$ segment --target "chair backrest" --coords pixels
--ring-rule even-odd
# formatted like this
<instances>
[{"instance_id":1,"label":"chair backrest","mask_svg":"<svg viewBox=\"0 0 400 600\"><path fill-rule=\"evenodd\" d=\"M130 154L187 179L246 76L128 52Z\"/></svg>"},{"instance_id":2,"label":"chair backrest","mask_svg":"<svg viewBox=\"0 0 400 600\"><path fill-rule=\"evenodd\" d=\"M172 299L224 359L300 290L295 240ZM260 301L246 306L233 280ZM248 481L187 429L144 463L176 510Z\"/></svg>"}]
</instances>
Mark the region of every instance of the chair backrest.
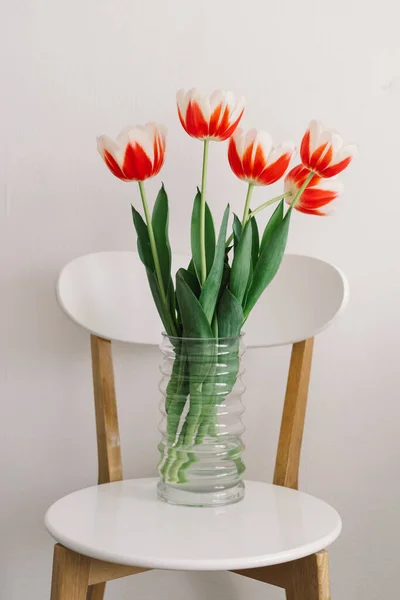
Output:
<instances>
[{"instance_id":1,"label":"chair backrest","mask_svg":"<svg viewBox=\"0 0 400 600\"><path fill-rule=\"evenodd\" d=\"M57 294L60 305L70 318L91 333L91 342L99 466L99 483L123 479L111 347L111 340L142 344L158 345L162 327L149 290L143 265L136 252L102 252L82 256L67 264L60 274L57 285ZM301 447L311 366L314 336L328 327L345 306L348 298L348 285L342 272L327 262L306 256L286 255L276 277L261 298L246 323L246 346L251 347L268 347L286 344L293 344L274 475L274 483L297 489ZM187 255L174 256L173 270L188 264Z\"/></svg>"},{"instance_id":2,"label":"chair backrest","mask_svg":"<svg viewBox=\"0 0 400 600\"><path fill-rule=\"evenodd\" d=\"M67 264L60 274L57 287L58 299L63 309L70 318L93 334L111 340L142 344L159 345L162 326L152 299L143 265L136 252L100 252L80 257ZM343 308L348 297L347 284L343 274L332 265L316 258L296 255L286 255L277 275L252 312L245 326L247 347L265 347L289 344L310 338L329 326L333 319ZM173 270L188 264L187 255L176 255Z\"/></svg>"}]
</instances>

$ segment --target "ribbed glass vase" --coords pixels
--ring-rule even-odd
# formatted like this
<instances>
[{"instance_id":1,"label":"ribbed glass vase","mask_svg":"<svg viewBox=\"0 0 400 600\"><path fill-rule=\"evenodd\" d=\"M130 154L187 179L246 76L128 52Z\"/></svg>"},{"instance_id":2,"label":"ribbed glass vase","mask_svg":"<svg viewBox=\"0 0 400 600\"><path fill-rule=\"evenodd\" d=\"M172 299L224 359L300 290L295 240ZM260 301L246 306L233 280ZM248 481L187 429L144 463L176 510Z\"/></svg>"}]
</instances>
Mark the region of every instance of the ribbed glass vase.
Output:
<instances>
[{"instance_id":1,"label":"ribbed glass vase","mask_svg":"<svg viewBox=\"0 0 400 600\"><path fill-rule=\"evenodd\" d=\"M242 459L244 448L241 438L244 428L241 419L244 409L241 398L245 388L240 380L243 372L241 361L244 350L243 336L237 337L208 339L174 338L164 335L161 345L162 356L160 389L163 395L160 407L162 418L160 425L162 439L159 445L160 451L158 497L171 504L194 506L222 506L240 501L244 495L243 475L245 468Z\"/></svg>"}]
</instances>

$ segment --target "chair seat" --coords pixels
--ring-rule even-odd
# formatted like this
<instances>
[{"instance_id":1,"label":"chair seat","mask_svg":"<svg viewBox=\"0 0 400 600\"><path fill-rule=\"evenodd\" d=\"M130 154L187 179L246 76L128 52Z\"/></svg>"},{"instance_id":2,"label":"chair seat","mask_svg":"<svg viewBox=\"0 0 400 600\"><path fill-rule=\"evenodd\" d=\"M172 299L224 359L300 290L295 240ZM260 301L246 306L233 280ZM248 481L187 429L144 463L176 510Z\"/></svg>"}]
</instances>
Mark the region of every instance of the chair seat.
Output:
<instances>
[{"instance_id":1,"label":"chair seat","mask_svg":"<svg viewBox=\"0 0 400 600\"><path fill-rule=\"evenodd\" d=\"M341 519L337 512L326 503L305 493L265 483L250 481L246 482L246 494L243 501L226 507L210 508L179 507L166 504L156 498L156 478L121 481L80 490L61 499L51 506L46 515L46 527L55 540L70 549L95 559L137 567L182 570L231 570L273 565L301 558L325 548L337 538L341 530Z\"/></svg>"}]
</instances>

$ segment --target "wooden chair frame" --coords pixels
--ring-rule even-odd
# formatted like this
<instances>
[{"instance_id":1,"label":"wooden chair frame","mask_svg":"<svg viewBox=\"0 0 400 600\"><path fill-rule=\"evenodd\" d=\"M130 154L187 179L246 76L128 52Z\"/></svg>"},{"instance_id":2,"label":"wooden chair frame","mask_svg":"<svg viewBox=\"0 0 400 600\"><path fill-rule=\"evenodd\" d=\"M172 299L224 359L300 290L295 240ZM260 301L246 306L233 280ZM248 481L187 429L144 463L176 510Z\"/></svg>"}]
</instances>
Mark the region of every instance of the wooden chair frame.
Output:
<instances>
[{"instance_id":1,"label":"wooden chair frame","mask_svg":"<svg viewBox=\"0 0 400 600\"><path fill-rule=\"evenodd\" d=\"M301 448L310 376L314 337L306 340L293 344L273 480L274 484L297 489ZM98 484L122 480L123 476L111 346L111 341L91 335L91 346L97 437L98 453ZM144 572L149 569L121 565L92 559L56 544L54 554L51 600L103 600L106 582L115 579ZM324 550L307 557L279 565L233 571L237 574L277 586L286 590L286 600L330 600L330 589L328 553Z\"/></svg>"}]
</instances>

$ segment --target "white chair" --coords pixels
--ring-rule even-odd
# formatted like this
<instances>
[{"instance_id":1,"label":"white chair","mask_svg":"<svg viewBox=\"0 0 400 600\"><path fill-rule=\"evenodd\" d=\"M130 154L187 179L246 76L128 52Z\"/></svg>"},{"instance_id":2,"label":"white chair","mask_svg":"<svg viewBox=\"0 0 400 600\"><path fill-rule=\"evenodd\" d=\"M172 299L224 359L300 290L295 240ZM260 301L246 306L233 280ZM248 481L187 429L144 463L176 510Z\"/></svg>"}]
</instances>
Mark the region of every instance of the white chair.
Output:
<instances>
[{"instance_id":1,"label":"white chair","mask_svg":"<svg viewBox=\"0 0 400 600\"><path fill-rule=\"evenodd\" d=\"M123 480L111 348L111 340L154 345L159 344L161 326L149 292L143 266L135 252L104 252L83 256L69 263L60 274L57 290L59 302L68 316L91 333L91 340L100 484L74 493L56 502L46 513L46 527L57 542L55 546L51 600L102 600L106 581L154 569L193 570L227 570L284 588L288 600L330 600L328 556L325 548L337 538L341 529L340 516L328 504L297 490L300 454L311 366L314 335L326 328L344 307L348 297L347 284L342 272L326 262L306 256L286 255L278 274L261 299L246 325L246 342L248 347L268 347L293 343L273 484L246 481L246 497L241 503L221 508L191 508L171 506L156 499L156 479ZM187 263L187 258L179 256L175 268ZM140 312L142 319L136 320L132 317Z\"/></svg>"}]
</instances>

